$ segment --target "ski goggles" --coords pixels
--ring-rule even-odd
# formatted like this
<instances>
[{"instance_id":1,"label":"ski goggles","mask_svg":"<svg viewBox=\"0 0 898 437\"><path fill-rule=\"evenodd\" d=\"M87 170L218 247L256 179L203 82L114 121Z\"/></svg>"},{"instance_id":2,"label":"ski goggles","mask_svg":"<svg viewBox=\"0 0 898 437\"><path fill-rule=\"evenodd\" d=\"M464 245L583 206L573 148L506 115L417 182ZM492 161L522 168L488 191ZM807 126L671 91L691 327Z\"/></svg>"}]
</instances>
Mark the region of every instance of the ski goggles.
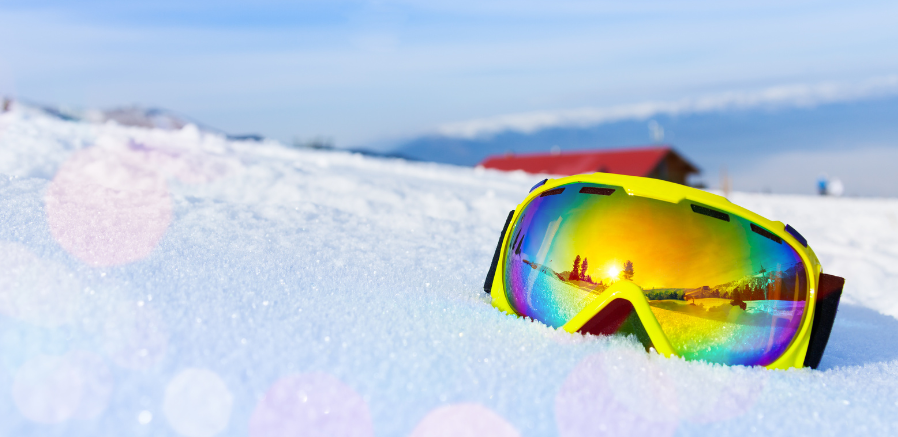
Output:
<instances>
[{"instance_id":1,"label":"ski goggles","mask_svg":"<svg viewBox=\"0 0 898 437\"><path fill-rule=\"evenodd\" d=\"M655 179L599 173L541 181L515 210L509 214L484 285L495 308L574 333L633 335L647 348L668 356L732 365L757 365L772 368L817 367L829 338L844 283L842 278L822 273L821 265L803 237L790 226L766 219L709 192Z\"/></svg>"}]
</instances>

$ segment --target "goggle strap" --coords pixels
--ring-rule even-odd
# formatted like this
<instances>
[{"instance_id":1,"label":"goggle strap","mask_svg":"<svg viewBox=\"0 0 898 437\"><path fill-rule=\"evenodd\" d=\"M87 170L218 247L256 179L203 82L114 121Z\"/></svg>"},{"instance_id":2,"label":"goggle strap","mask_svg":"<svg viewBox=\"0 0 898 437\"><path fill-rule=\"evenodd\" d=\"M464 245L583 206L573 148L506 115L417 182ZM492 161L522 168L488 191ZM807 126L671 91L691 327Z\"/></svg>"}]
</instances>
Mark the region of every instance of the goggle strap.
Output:
<instances>
[{"instance_id":1,"label":"goggle strap","mask_svg":"<svg viewBox=\"0 0 898 437\"><path fill-rule=\"evenodd\" d=\"M816 369L820 362L832 330L844 284L844 278L821 273L819 279L817 298L812 327L810 340L803 366Z\"/></svg>"},{"instance_id":2,"label":"goggle strap","mask_svg":"<svg viewBox=\"0 0 898 437\"><path fill-rule=\"evenodd\" d=\"M508 215L500 236L493 258L484 283L484 291L488 294L490 294L501 252L502 244L509 227L515 211L513 209Z\"/></svg>"}]
</instances>

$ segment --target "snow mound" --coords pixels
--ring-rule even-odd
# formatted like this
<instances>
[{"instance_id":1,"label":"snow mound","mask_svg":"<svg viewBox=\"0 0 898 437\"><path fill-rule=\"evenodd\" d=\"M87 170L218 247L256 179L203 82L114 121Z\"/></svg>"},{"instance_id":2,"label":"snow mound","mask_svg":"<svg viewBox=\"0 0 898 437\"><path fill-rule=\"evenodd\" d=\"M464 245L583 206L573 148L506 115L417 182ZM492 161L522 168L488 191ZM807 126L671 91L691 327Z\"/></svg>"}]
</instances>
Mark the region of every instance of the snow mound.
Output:
<instances>
[{"instance_id":1,"label":"snow mound","mask_svg":"<svg viewBox=\"0 0 898 437\"><path fill-rule=\"evenodd\" d=\"M14 111L0 115L0 415L0 435L334 436L493 435L497 436L688 435L891 435L898 429L898 213L898 200L735 194L734 202L794 226L811 242L827 271L847 278L845 295L821 369L781 371L714 365L646 354L633 339L572 335L495 311L480 288L505 217L537 179L533 176L367 157L356 154L290 149L271 143L232 142L189 125L176 131L78 123Z\"/></svg>"}]
</instances>

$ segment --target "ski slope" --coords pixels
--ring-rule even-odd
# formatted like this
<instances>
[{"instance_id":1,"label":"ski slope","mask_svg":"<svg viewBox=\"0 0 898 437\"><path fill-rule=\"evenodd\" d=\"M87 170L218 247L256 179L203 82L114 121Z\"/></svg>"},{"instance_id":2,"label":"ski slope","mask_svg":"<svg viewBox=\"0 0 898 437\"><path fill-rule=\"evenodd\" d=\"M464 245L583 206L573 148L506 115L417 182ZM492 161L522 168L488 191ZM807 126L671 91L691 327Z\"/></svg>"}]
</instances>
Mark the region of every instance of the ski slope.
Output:
<instances>
[{"instance_id":1,"label":"ski slope","mask_svg":"<svg viewBox=\"0 0 898 437\"><path fill-rule=\"evenodd\" d=\"M231 142L188 126L178 132L67 122L16 109L0 116L0 436L557 436L796 436L895 435L898 425L898 200L733 194L733 202L792 225L808 238L828 272L848 278L842 305L820 370L769 371L761 368L729 367L649 355L629 339L572 335L495 311L480 288L506 215L539 178L442 165L370 158L343 153L293 150L274 143Z\"/></svg>"}]
</instances>

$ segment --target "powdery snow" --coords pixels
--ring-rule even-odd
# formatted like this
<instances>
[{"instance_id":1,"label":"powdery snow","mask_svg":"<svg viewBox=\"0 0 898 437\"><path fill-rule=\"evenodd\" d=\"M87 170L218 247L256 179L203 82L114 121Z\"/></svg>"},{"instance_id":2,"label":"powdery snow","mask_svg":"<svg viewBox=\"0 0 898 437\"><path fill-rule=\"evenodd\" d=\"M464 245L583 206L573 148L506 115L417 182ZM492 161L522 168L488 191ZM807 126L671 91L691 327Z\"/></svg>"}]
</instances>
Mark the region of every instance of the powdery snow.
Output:
<instances>
[{"instance_id":1,"label":"powdery snow","mask_svg":"<svg viewBox=\"0 0 898 437\"><path fill-rule=\"evenodd\" d=\"M898 430L898 227L898 200L734 194L734 202L798 228L816 250L826 271L848 278L843 302L821 370L773 371L690 362L647 354L631 339L572 335L495 311L480 288L505 217L536 181L534 176L285 148L279 144L230 142L188 126L175 132L65 122L14 110L0 118L0 436L137 436L420 436L765 435L894 435Z\"/></svg>"}]
</instances>

